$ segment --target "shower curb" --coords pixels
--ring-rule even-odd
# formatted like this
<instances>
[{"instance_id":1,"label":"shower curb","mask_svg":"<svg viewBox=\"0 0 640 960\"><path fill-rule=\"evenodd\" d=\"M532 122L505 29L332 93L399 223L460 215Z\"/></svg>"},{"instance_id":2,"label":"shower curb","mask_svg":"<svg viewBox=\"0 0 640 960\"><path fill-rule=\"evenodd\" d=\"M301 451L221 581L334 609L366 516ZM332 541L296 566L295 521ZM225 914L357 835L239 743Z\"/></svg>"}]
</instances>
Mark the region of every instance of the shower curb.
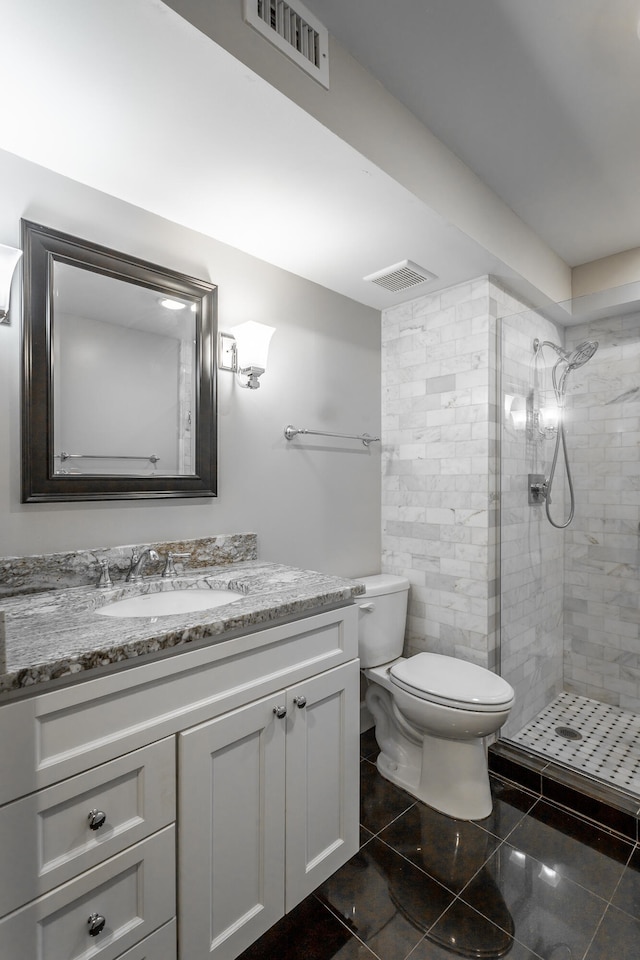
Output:
<instances>
[{"instance_id":1,"label":"shower curb","mask_svg":"<svg viewBox=\"0 0 640 960\"><path fill-rule=\"evenodd\" d=\"M488 763L490 771L523 787L558 805L565 807L574 813L636 842L640 841L640 800L624 791L595 780L555 761L549 761L519 745L506 741L497 741L488 748Z\"/></svg>"}]
</instances>

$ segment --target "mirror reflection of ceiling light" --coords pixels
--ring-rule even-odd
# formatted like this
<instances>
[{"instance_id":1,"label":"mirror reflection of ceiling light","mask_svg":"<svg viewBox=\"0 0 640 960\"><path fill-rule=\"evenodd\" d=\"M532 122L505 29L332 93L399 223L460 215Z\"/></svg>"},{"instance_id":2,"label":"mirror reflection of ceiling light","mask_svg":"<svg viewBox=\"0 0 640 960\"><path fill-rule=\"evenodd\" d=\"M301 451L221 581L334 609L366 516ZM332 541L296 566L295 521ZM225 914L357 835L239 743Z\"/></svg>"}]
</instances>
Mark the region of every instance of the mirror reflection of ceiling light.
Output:
<instances>
[{"instance_id":1,"label":"mirror reflection of ceiling light","mask_svg":"<svg viewBox=\"0 0 640 960\"><path fill-rule=\"evenodd\" d=\"M164 298L159 301L161 306L165 308L170 310L177 311L185 309L186 305L184 302L179 301L169 298Z\"/></svg>"}]
</instances>

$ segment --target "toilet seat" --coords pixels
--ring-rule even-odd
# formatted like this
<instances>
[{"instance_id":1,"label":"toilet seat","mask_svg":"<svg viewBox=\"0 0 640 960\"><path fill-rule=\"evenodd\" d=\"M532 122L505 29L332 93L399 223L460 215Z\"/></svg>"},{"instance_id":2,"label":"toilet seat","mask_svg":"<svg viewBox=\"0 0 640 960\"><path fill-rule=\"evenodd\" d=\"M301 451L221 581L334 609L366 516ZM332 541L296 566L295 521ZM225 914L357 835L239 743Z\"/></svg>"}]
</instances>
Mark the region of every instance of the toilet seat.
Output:
<instances>
[{"instance_id":1,"label":"toilet seat","mask_svg":"<svg viewBox=\"0 0 640 960\"><path fill-rule=\"evenodd\" d=\"M400 660L390 667L389 676L391 683L420 699L464 710L487 712L503 711L512 705L514 698L513 688L501 677L484 668L470 662L442 655L429 653L419 653L407 659Z\"/></svg>"}]
</instances>

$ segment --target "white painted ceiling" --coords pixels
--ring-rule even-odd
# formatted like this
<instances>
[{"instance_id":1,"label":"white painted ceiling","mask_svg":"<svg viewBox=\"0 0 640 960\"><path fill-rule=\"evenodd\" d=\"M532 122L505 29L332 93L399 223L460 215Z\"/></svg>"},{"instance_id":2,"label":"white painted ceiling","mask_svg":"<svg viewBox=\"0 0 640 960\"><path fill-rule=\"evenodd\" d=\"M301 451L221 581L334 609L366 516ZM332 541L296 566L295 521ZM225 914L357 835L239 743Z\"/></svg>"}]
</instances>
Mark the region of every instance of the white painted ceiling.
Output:
<instances>
[{"instance_id":1,"label":"white painted ceiling","mask_svg":"<svg viewBox=\"0 0 640 960\"><path fill-rule=\"evenodd\" d=\"M403 299L362 280L365 275L407 257L437 273L439 288L497 268L487 252L158 0L0 0L4 76L13 78L0 101L0 148L201 232L367 304L380 308ZM353 53L571 265L640 244L640 194L638 189L640 44L637 37L636 0L352 0L307 0L307 4Z\"/></svg>"},{"instance_id":2,"label":"white painted ceiling","mask_svg":"<svg viewBox=\"0 0 640 960\"><path fill-rule=\"evenodd\" d=\"M640 245L640 0L365 0L304 0L339 41L572 267Z\"/></svg>"}]
</instances>

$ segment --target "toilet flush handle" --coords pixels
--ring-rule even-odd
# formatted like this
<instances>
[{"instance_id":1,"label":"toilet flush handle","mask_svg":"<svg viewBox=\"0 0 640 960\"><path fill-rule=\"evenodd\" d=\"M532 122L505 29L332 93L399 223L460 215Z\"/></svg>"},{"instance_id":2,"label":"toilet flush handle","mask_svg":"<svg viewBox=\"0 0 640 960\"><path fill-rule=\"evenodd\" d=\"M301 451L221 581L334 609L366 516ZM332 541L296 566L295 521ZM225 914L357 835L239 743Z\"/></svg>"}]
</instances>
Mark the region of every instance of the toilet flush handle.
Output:
<instances>
[{"instance_id":1,"label":"toilet flush handle","mask_svg":"<svg viewBox=\"0 0 640 960\"><path fill-rule=\"evenodd\" d=\"M359 605L360 610L370 613L375 610L375 603L371 602L366 602Z\"/></svg>"}]
</instances>

